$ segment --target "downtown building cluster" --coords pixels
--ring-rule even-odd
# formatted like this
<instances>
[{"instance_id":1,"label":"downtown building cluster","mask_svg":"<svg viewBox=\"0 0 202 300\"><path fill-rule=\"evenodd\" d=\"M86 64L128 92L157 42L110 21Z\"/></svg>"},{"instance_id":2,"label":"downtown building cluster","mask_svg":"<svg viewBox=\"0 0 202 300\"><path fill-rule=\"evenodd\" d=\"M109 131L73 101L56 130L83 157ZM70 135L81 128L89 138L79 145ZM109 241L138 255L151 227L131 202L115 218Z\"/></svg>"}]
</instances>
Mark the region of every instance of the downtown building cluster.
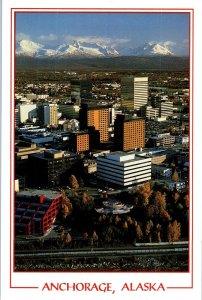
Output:
<instances>
[{"instance_id":1,"label":"downtown building cluster","mask_svg":"<svg viewBox=\"0 0 202 300\"><path fill-rule=\"evenodd\" d=\"M87 170L92 169L98 180L123 188L144 183L152 179L152 155L144 152L146 143L150 143L151 147L166 147L175 144L175 137L169 133L159 134L146 138L146 120L166 120L173 117L173 102L166 99L161 99L156 103L149 102L149 82L147 77L123 76L120 81L120 107L113 103L100 101L93 96L92 82L88 80L71 80L71 87L70 102L64 103L53 101L47 97L38 101L31 99L26 104L19 101L16 107L15 116L16 129L18 141L15 148L16 170L16 191L21 190L20 185L26 187L27 185L35 188L40 187L47 188L65 185L73 170L81 166L81 154L89 158L84 163ZM36 221L35 214L27 221L26 232L30 233ZM25 204L25 214L17 215L19 227L24 223L28 209ZM49 228L49 222L46 228L42 220L38 228L43 232ZM54 218L61 204L54 205L54 199L52 199L54 210L53 216ZM160 162L164 161L163 154L158 157ZM20 200L18 200L19 212L21 208ZM20 194L18 192L15 199L18 199ZM33 203L39 198L32 199Z\"/></svg>"}]
</instances>

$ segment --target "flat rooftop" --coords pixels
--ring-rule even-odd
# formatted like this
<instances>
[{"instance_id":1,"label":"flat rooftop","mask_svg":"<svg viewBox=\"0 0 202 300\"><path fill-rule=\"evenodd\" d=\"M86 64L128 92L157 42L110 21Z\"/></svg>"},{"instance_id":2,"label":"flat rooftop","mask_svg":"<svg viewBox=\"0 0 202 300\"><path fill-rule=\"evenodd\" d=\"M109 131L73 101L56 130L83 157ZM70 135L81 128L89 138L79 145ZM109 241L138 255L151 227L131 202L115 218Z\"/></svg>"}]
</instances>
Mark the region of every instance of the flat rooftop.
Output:
<instances>
[{"instance_id":1,"label":"flat rooftop","mask_svg":"<svg viewBox=\"0 0 202 300\"><path fill-rule=\"evenodd\" d=\"M134 154L136 154L135 150L134 152L128 152L118 151L114 151L116 152L112 152L108 154L105 154L105 158L111 160L122 162L125 163L123 162L128 162L136 160L136 161L138 160L142 160L148 158L148 157L141 156L137 156Z\"/></svg>"},{"instance_id":2,"label":"flat rooftop","mask_svg":"<svg viewBox=\"0 0 202 300\"><path fill-rule=\"evenodd\" d=\"M40 189L26 189L28 190L21 191L16 194L19 196L39 196L43 195L47 198L53 200L61 195L61 193L57 191L48 190Z\"/></svg>"}]
</instances>

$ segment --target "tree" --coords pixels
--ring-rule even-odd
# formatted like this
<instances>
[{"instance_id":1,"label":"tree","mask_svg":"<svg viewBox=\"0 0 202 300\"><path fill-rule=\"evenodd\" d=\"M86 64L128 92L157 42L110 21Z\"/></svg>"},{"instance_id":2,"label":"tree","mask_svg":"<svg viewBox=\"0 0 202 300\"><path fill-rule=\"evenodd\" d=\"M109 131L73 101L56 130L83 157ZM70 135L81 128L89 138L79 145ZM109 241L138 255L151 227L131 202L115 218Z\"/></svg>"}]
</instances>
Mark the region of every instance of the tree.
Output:
<instances>
[{"instance_id":1,"label":"tree","mask_svg":"<svg viewBox=\"0 0 202 300\"><path fill-rule=\"evenodd\" d=\"M87 239L88 237L88 233L86 232L85 231L83 235L84 239Z\"/></svg>"},{"instance_id":2,"label":"tree","mask_svg":"<svg viewBox=\"0 0 202 300\"><path fill-rule=\"evenodd\" d=\"M170 215L165 209L161 208L160 211L160 215L161 219L162 219L166 221L171 221L172 219Z\"/></svg>"},{"instance_id":3,"label":"tree","mask_svg":"<svg viewBox=\"0 0 202 300\"><path fill-rule=\"evenodd\" d=\"M178 203L176 202L180 199L180 195L176 190L173 195L173 196L174 203Z\"/></svg>"},{"instance_id":4,"label":"tree","mask_svg":"<svg viewBox=\"0 0 202 300\"><path fill-rule=\"evenodd\" d=\"M142 240L143 236L143 233L141 228L139 224L136 224L135 229L135 236L138 241Z\"/></svg>"},{"instance_id":5,"label":"tree","mask_svg":"<svg viewBox=\"0 0 202 300\"><path fill-rule=\"evenodd\" d=\"M79 185L77 179L75 175L71 175L70 180L70 184L73 189L78 189L79 187Z\"/></svg>"},{"instance_id":6,"label":"tree","mask_svg":"<svg viewBox=\"0 0 202 300\"><path fill-rule=\"evenodd\" d=\"M93 233L92 237L94 241L97 241L98 240L98 236L96 232L97 231L93 231Z\"/></svg>"},{"instance_id":7,"label":"tree","mask_svg":"<svg viewBox=\"0 0 202 300\"><path fill-rule=\"evenodd\" d=\"M145 182L145 183L139 186L137 190L138 195L140 196L142 200L142 204L143 206L147 206L149 202L149 197L151 196L152 192L150 182Z\"/></svg>"},{"instance_id":8,"label":"tree","mask_svg":"<svg viewBox=\"0 0 202 300\"><path fill-rule=\"evenodd\" d=\"M161 242L161 230L162 226L158 223L156 226L157 237L157 241L160 242Z\"/></svg>"},{"instance_id":9,"label":"tree","mask_svg":"<svg viewBox=\"0 0 202 300\"><path fill-rule=\"evenodd\" d=\"M169 224L167 230L167 236L169 243L176 241L178 241L181 235L181 224L179 223L175 220L174 222Z\"/></svg>"},{"instance_id":10,"label":"tree","mask_svg":"<svg viewBox=\"0 0 202 300\"><path fill-rule=\"evenodd\" d=\"M166 209L166 194L164 193L159 192L161 191L156 191L155 194L153 202L153 204L161 208Z\"/></svg>"},{"instance_id":11,"label":"tree","mask_svg":"<svg viewBox=\"0 0 202 300\"><path fill-rule=\"evenodd\" d=\"M64 218L65 218L71 214L72 212L72 204L68 197L66 195L64 191L62 193L62 213Z\"/></svg>"},{"instance_id":12,"label":"tree","mask_svg":"<svg viewBox=\"0 0 202 300\"><path fill-rule=\"evenodd\" d=\"M189 208L189 196L187 193L184 197L185 206L188 208Z\"/></svg>"},{"instance_id":13,"label":"tree","mask_svg":"<svg viewBox=\"0 0 202 300\"><path fill-rule=\"evenodd\" d=\"M88 199L89 198L87 193L85 192L83 192L82 197L82 202L85 206L86 203L87 205Z\"/></svg>"},{"instance_id":14,"label":"tree","mask_svg":"<svg viewBox=\"0 0 202 300\"><path fill-rule=\"evenodd\" d=\"M175 168L172 174L171 179L176 182L179 181L179 177L178 173L176 169Z\"/></svg>"},{"instance_id":15,"label":"tree","mask_svg":"<svg viewBox=\"0 0 202 300\"><path fill-rule=\"evenodd\" d=\"M68 233L67 234L64 238L64 243L67 245L71 243L72 239L71 235Z\"/></svg>"},{"instance_id":16,"label":"tree","mask_svg":"<svg viewBox=\"0 0 202 300\"><path fill-rule=\"evenodd\" d=\"M149 220L146 224L146 228L145 233L147 237L148 235L149 242L152 242L152 229L154 225L153 224L152 220Z\"/></svg>"},{"instance_id":17,"label":"tree","mask_svg":"<svg viewBox=\"0 0 202 300\"><path fill-rule=\"evenodd\" d=\"M128 230L128 224L126 220L123 224L123 228L124 230Z\"/></svg>"}]
</instances>

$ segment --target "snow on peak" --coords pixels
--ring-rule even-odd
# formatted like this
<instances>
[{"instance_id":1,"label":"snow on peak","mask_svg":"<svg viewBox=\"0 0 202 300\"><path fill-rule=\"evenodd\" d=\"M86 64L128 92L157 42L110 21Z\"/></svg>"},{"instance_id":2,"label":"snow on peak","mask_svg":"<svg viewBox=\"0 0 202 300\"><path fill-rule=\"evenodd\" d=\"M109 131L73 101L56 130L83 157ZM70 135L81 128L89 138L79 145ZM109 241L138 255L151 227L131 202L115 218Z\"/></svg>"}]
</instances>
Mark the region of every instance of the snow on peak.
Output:
<instances>
[{"instance_id":1,"label":"snow on peak","mask_svg":"<svg viewBox=\"0 0 202 300\"><path fill-rule=\"evenodd\" d=\"M22 40L17 43L17 48L16 50L17 54L28 55L28 56L32 56L36 55L39 51L39 50L43 48L43 45L41 44L36 43L29 40Z\"/></svg>"},{"instance_id":2,"label":"snow on peak","mask_svg":"<svg viewBox=\"0 0 202 300\"><path fill-rule=\"evenodd\" d=\"M168 42L160 42L158 43L153 41L149 41L151 42L146 43L142 46L135 49L134 48L133 54L139 56L144 56L161 55L173 55L175 54L171 51L169 45L171 44Z\"/></svg>"}]
</instances>

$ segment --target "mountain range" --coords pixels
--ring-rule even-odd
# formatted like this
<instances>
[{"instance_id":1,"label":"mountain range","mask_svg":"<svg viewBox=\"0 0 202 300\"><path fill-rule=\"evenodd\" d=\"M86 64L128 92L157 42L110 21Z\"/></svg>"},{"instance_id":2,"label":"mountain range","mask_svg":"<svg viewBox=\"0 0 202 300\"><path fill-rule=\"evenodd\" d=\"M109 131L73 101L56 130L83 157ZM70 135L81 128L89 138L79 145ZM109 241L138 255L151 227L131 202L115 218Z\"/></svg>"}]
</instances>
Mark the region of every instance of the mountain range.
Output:
<instances>
[{"instance_id":1,"label":"mountain range","mask_svg":"<svg viewBox=\"0 0 202 300\"><path fill-rule=\"evenodd\" d=\"M142 46L135 48L126 48L121 50L117 50L112 46L96 43L91 43L76 41L70 44L65 43L55 47L50 47L34 42L30 40L21 40L16 43L16 52L17 56L41 58L91 58L99 57L101 58L127 56L174 56L175 54L171 51L169 47L169 43L165 42L164 43L150 42L146 43Z\"/></svg>"}]
</instances>

